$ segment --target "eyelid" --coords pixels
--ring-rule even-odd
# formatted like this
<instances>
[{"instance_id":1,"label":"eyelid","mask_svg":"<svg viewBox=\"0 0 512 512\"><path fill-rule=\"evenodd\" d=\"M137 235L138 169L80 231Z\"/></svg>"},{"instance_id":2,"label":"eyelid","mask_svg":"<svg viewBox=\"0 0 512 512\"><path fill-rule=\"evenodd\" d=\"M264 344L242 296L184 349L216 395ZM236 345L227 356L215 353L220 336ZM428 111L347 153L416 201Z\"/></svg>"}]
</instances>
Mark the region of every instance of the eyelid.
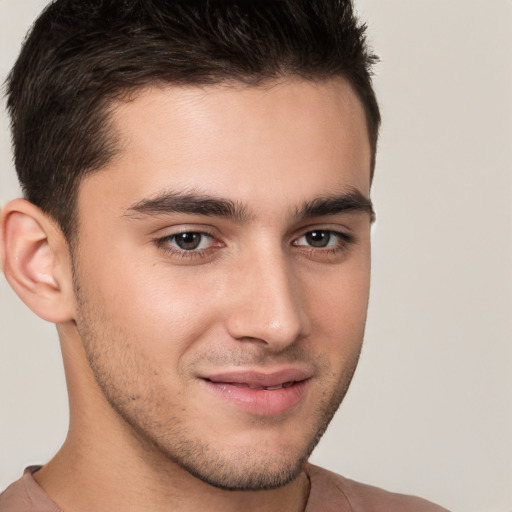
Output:
<instances>
[{"instance_id":1,"label":"eyelid","mask_svg":"<svg viewBox=\"0 0 512 512\"><path fill-rule=\"evenodd\" d=\"M190 226L180 226L172 231L169 230L165 235L155 237L153 241L158 248L173 257L185 259L204 258L210 255L215 250L221 247L223 244L216 235L202 228ZM191 233L200 235L211 240L211 245L205 248L197 249L183 249L170 243L174 238L184 233Z\"/></svg>"},{"instance_id":2,"label":"eyelid","mask_svg":"<svg viewBox=\"0 0 512 512\"><path fill-rule=\"evenodd\" d=\"M330 230L312 230L305 233L294 240L293 245L300 247L302 246L314 249L322 249L333 248L333 246L340 244L340 241L347 242L351 241L341 233ZM336 240L332 244L330 239L325 247L317 247L310 245L306 243L302 244L299 244L298 241L306 237L310 233L316 232L323 232L328 234Z\"/></svg>"},{"instance_id":3,"label":"eyelid","mask_svg":"<svg viewBox=\"0 0 512 512\"><path fill-rule=\"evenodd\" d=\"M164 235L153 238L153 242L158 248L169 256L177 261L182 260L185 264L187 260L209 260L214 257L217 251L226 246L221 237L208 229L204 229L203 226L182 226L176 226L171 232L171 227L166 228L167 232L163 230ZM333 258L337 255L340 256L349 250L351 246L357 242L357 238L350 230L340 229L339 224L335 227L319 226L314 226L310 225L301 229L293 238L290 242L293 247L303 255L312 258ZM171 243L174 237L185 233L192 233L207 237L211 241L208 246L203 248L183 249L176 244ZM327 233L336 238L332 244L330 239L327 246L319 247L305 243L298 243L300 239L315 231Z\"/></svg>"},{"instance_id":4,"label":"eyelid","mask_svg":"<svg viewBox=\"0 0 512 512\"><path fill-rule=\"evenodd\" d=\"M163 223L151 231L150 235L157 237L163 236L170 236L187 232L202 233L215 237L218 236L218 229L213 225L205 223L182 221L184 222L167 223Z\"/></svg>"},{"instance_id":5,"label":"eyelid","mask_svg":"<svg viewBox=\"0 0 512 512\"><path fill-rule=\"evenodd\" d=\"M314 228L310 227L306 230L302 231L302 233L292 241L292 245L298 253L309 259L322 262L330 262L339 261L339 259L348 255L353 246L357 243L357 238L352 233L332 228ZM315 231L320 231L336 236L335 244L317 247L306 243L298 243L301 238Z\"/></svg>"},{"instance_id":6,"label":"eyelid","mask_svg":"<svg viewBox=\"0 0 512 512\"><path fill-rule=\"evenodd\" d=\"M300 230L293 238L292 243L298 239L303 237L310 233L317 231L325 232L339 237L347 242L355 241L355 236L352 231L347 228L341 228L338 226L334 227L324 226L316 226L308 226Z\"/></svg>"}]
</instances>

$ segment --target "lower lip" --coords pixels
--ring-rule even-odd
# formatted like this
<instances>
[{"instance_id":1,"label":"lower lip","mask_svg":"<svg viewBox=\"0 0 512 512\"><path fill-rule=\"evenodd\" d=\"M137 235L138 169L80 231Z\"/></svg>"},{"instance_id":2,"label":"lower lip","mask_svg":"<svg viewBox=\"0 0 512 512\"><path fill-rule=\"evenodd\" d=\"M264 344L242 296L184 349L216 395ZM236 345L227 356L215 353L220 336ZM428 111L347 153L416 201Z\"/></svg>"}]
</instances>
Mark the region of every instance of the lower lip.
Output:
<instances>
[{"instance_id":1,"label":"lower lip","mask_svg":"<svg viewBox=\"0 0 512 512\"><path fill-rule=\"evenodd\" d=\"M260 389L253 389L246 387L240 387L224 383L216 383L208 380L204 380L209 389L238 408L244 411L255 415L264 416L274 416L279 415L289 410L298 405L305 395L308 380L297 382L289 387L272 390Z\"/></svg>"}]
</instances>

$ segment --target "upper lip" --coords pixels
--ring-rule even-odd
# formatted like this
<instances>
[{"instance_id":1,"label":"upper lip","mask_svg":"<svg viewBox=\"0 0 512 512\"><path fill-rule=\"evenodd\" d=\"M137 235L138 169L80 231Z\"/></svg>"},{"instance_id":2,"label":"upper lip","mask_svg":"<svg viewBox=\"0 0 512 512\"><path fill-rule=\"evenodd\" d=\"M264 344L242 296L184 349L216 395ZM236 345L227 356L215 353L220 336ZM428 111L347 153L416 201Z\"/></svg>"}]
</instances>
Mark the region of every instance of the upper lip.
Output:
<instances>
[{"instance_id":1,"label":"upper lip","mask_svg":"<svg viewBox=\"0 0 512 512\"><path fill-rule=\"evenodd\" d=\"M252 387L271 387L280 386L284 384L302 381L311 378L312 372L301 369L289 368L271 372L267 372L247 370L237 371L229 371L210 374L203 376L203 379L216 383L246 385Z\"/></svg>"}]
</instances>

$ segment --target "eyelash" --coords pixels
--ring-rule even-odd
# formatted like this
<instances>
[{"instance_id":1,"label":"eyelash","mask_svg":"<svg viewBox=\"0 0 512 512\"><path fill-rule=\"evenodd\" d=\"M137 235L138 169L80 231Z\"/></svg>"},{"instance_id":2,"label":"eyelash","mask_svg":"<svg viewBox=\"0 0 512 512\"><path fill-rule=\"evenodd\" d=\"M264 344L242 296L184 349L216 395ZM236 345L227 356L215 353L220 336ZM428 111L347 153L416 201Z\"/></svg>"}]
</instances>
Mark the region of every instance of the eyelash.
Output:
<instances>
[{"instance_id":1,"label":"eyelash","mask_svg":"<svg viewBox=\"0 0 512 512\"><path fill-rule=\"evenodd\" d=\"M304 252L326 255L333 255L340 254L348 250L348 248L356 242L355 237L351 234L344 232L328 229L310 229L293 240L292 245L295 247L302 247ZM216 238L211 234L204 231L184 230L155 240L156 245L164 251L173 255L179 258L186 258L190 259L197 258L205 258L209 256L211 252L222 246L187 250L171 246L170 243L180 235L189 234L199 235L214 240ZM299 245L295 243L302 238L315 232L321 232L330 236L338 237L338 242L333 246L319 247Z\"/></svg>"}]
</instances>

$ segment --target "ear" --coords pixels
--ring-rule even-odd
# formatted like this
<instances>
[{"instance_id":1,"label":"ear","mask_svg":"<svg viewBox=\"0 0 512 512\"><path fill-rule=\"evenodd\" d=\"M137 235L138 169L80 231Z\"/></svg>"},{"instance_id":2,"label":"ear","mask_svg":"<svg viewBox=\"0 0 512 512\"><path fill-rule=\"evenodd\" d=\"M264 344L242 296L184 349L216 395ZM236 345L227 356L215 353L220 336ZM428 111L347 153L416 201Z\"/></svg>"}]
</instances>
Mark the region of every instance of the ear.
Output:
<instances>
[{"instance_id":1,"label":"ear","mask_svg":"<svg viewBox=\"0 0 512 512\"><path fill-rule=\"evenodd\" d=\"M62 323L74 319L75 303L73 287L71 259L67 242L56 222L51 219L36 206L24 199L15 199L3 207L0 219L0 254L3 271L10 285L26 305L41 318L54 323Z\"/></svg>"}]
</instances>

